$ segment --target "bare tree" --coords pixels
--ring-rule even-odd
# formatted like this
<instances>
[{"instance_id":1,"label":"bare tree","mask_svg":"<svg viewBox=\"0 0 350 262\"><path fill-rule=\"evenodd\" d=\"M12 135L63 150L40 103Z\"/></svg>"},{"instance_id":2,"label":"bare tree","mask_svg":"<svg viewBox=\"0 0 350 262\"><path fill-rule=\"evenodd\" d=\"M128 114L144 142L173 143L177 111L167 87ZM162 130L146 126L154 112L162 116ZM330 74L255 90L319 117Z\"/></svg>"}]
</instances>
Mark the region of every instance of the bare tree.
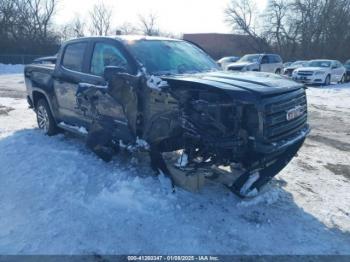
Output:
<instances>
[{"instance_id":1,"label":"bare tree","mask_svg":"<svg viewBox=\"0 0 350 262\"><path fill-rule=\"evenodd\" d=\"M128 35L135 34L139 33L139 29L138 31L137 27L130 23L126 22L124 23L118 27L117 26L116 32L118 31L123 35Z\"/></svg>"},{"instance_id":2,"label":"bare tree","mask_svg":"<svg viewBox=\"0 0 350 262\"><path fill-rule=\"evenodd\" d=\"M77 37L84 37L85 35L85 31L86 23L78 17L73 20L73 28L74 36Z\"/></svg>"},{"instance_id":3,"label":"bare tree","mask_svg":"<svg viewBox=\"0 0 350 262\"><path fill-rule=\"evenodd\" d=\"M94 35L104 36L109 34L110 29L111 27L112 9L104 4L104 2L100 2L96 4L95 4L90 12L90 18L91 24L90 33Z\"/></svg>"},{"instance_id":4,"label":"bare tree","mask_svg":"<svg viewBox=\"0 0 350 262\"><path fill-rule=\"evenodd\" d=\"M263 15L264 17L263 22L265 25L263 30L265 36L273 47L275 47L276 51L285 56L293 55L293 53L295 50L296 40L298 32L299 27L295 21L295 17L294 12L290 11L293 9L293 0L269 0L267 7Z\"/></svg>"},{"instance_id":5,"label":"bare tree","mask_svg":"<svg viewBox=\"0 0 350 262\"><path fill-rule=\"evenodd\" d=\"M85 27L86 25L84 21L82 21L78 16L70 22L62 26L60 33L61 41L65 41L69 39L74 38L84 37L85 35Z\"/></svg>"},{"instance_id":6,"label":"bare tree","mask_svg":"<svg viewBox=\"0 0 350 262\"><path fill-rule=\"evenodd\" d=\"M257 10L256 0L231 0L230 4L227 7L225 11L225 21L232 27L233 31L237 32L242 33L251 37L254 43L252 47L258 51L265 51L269 49L269 45L267 44L266 40L263 36L257 29L257 25L256 20L258 18L259 14Z\"/></svg>"},{"instance_id":7,"label":"bare tree","mask_svg":"<svg viewBox=\"0 0 350 262\"><path fill-rule=\"evenodd\" d=\"M52 21L57 5L57 0L0 0L0 34L1 40L0 42L1 50L16 50L12 52L28 52L29 49L33 53L39 53L48 50L47 52L51 52L57 47L59 39L57 35L54 31L54 27Z\"/></svg>"},{"instance_id":8,"label":"bare tree","mask_svg":"<svg viewBox=\"0 0 350 262\"><path fill-rule=\"evenodd\" d=\"M144 35L151 36L156 36L160 34L160 31L157 25L157 16L153 13L149 13L149 14L145 16L139 15L140 30Z\"/></svg>"}]
</instances>

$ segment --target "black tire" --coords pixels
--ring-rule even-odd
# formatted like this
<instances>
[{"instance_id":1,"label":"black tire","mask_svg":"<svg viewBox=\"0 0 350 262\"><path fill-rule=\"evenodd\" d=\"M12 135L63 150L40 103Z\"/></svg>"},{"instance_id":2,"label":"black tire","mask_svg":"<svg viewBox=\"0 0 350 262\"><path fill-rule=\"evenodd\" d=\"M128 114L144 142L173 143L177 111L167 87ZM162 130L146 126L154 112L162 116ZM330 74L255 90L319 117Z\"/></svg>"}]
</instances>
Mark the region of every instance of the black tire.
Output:
<instances>
[{"instance_id":1,"label":"black tire","mask_svg":"<svg viewBox=\"0 0 350 262\"><path fill-rule=\"evenodd\" d=\"M280 75L281 73L281 69L277 69L275 72L275 74L276 74Z\"/></svg>"},{"instance_id":2,"label":"black tire","mask_svg":"<svg viewBox=\"0 0 350 262\"><path fill-rule=\"evenodd\" d=\"M49 106L46 100L45 99L41 99L37 102L36 107L36 111L38 127L43 130L46 135L51 136L56 135L59 131L59 130L53 117Z\"/></svg>"},{"instance_id":3,"label":"black tire","mask_svg":"<svg viewBox=\"0 0 350 262\"><path fill-rule=\"evenodd\" d=\"M328 74L325 80L324 85L325 86L329 86L331 83L331 76L329 75Z\"/></svg>"},{"instance_id":4,"label":"black tire","mask_svg":"<svg viewBox=\"0 0 350 262\"><path fill-rule=\"evenodd\" d=\"M345 83L346 81L346 75L344 74L339 82L341 84Z\"/></svg>"}]
</instances>

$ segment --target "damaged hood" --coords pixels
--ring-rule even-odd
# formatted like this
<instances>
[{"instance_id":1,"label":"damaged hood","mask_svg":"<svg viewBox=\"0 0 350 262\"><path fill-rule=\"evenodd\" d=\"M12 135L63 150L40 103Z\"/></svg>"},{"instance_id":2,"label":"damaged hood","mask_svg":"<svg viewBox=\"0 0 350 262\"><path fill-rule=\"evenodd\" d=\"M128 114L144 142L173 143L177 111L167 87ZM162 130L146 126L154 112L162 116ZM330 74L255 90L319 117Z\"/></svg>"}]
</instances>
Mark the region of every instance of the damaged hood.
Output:
<instances>
[{"instance_id":1,"label":"damaged hood","mask_svg":"<svg viewBox=\"0 0 350 262\"><path fill-rule=\"evenodd\" d=\"M299 89L303 87L303 85L275 74L258 72L230 72L220 71L218 72L212 72L196 74L162 77L163 80L168 81L171 86L182 83L185 84L198 84L226 90L250 92L261 96L283 93L290 91Z\"/></svg>"}]
</instances>

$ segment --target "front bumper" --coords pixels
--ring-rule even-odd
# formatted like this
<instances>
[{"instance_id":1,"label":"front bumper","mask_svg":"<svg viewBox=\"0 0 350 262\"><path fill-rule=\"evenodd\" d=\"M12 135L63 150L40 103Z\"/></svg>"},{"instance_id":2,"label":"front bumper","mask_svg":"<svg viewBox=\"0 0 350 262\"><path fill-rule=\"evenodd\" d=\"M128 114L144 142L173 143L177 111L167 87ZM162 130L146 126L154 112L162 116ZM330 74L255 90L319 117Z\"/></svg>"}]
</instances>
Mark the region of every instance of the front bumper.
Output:
<instances>
[{"instance_id":1,"label":"front bumper","mask_svg":"<svg viewBox=\"0 0 350 262\"><path fill-rule=\"evenodd\" d=\"M311 130L309 125L307 123L306 126L295 134L289 138L284 140L272 143L264 144L266 143L255 142L254 144L254 148L256 152L266 154L274 153L282 151L295 144L301 141L307 137Z\"/></svg>"},{"instance_id":2,"label":"front bumper","mask_svg":"<svg viewBox=\"0 0 350 262\"><path fill-rule=\"evenodd\" d=\"M321 84L325 82L326 75L318 75L312 74L314 75L301 76L303 75L293 75L292 79L295 81L302 83L309 84Z\"/></svg>"}]
</instances>

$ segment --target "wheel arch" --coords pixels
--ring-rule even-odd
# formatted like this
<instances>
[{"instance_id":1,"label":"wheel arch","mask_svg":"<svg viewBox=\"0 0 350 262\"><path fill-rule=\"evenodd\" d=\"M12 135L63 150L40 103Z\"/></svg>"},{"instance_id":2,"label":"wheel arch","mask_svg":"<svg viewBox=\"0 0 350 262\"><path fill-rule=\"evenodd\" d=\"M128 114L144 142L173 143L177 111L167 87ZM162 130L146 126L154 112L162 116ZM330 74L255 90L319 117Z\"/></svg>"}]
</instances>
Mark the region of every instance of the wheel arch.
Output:
<instances>
[{"instance_id":1,"label":"wheel arch","mask_svg":"<svg viewBox=\"0 0 350 262\"><path fill-rule=\"evenodd\" d=\"M33 104L34 108L36 109L38 101L41 99L45 99L48 104L49 102L45 94L42 92L36 90L32 92Z\"/></svg>"},{"instance_id":2,"label":"wheel arch","mask_svg":"<svg viewBox=\"0 0 350 262\"><path fill-rule=\"evenodd\" d=\"M37 104L40 99L44 99L48 104L52 115L55 122L57 124L56 112L54 111L52 106L51 101L45 92L44 92L40 90L33 90L32 94L33 104L34 110L36 110L36 108Z\"/></svg>"}]
</instances>

